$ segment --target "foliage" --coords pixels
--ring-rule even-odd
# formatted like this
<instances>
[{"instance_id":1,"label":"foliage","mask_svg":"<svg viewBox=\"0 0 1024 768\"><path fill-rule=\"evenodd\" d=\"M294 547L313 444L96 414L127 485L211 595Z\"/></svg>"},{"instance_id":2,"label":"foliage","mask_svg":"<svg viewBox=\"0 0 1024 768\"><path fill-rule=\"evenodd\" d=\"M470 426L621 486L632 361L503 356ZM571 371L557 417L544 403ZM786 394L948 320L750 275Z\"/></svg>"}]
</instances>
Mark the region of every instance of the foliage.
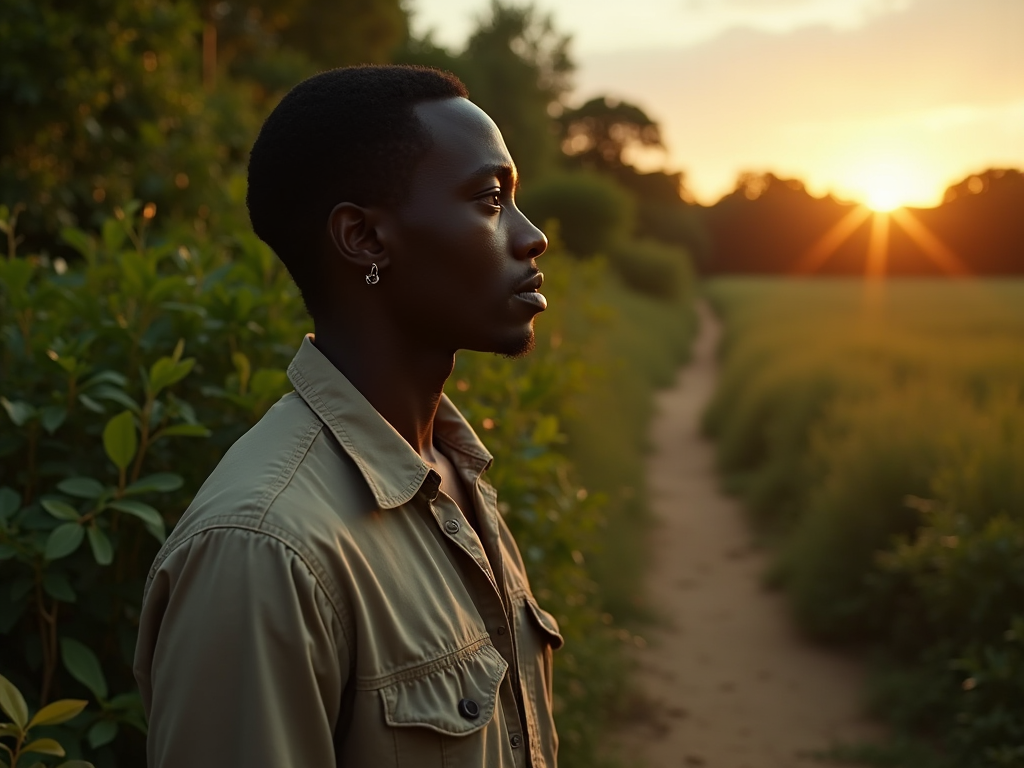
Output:
<instances>
[{"instance_id":1,"label":"foliage","mask_svg":"<svg viewBox=\"0 0 1024 768\"><path fill-rule=\"evenodd\" d=\"M669 301L679 299L691 289L693 277L688 253L683 249L653 241L638 240L614 243L607 248L609 262L626 285L638 292L654 298Z\"/></svg>"},{"instance_id":2,"label":"foliage","mask_svg":"<svg viewBox=\"0 0 1024 768\"><path fill-rule=\"evenodd\" d=\"M136 203L104 222L99 236L68 227L62 235L82 256L72 265L16 255L0 262L0 425L0 580L13 587L0 593L0 670L40 705L61 694L86 695L96 703L67 726L61 737L72 755L88 755L100 765L140 764L145 726L131 671L142 585L156 548L225 449L289 387L283 371L307 323L297 291L272 253L251 236L189 243L186 232L153 236ZM583 554L596 548L603 496L582 489L565 454L566 431L577 401L601 376L591 339L615 319L600 301L616 283L601 260L578 266L556 252L544 256L552 309L539 321L538 351L517 361L468 354L459 356L451 393L500 459L492 473L503 509L523 548L538 594L562 621L570 650L558 656L557 694L566 765L598 765L601 716L623 681L614 660L623 639L609 620Z\"/></svg>"},{"instance_id":3,"label":"foliage","mask_svg":"<svg viewBox=\"0 0 1024 768\"><path fill-rule=\"evenodd\" d=\"M597 171L614 172L626 164L624 155L633 148L663 148L659 126L641 109L635 105L603 97L596 97L575 108L565 110L559 117L558 121L562 134L562 151L583 168Z\"/></svg>"},{"instance_id":4,"label":"foliage","mask_svg":"<svg viewBox=\"0 0 1024 768\"><path fill-rule=\"evenodd\" d=\"M141 762L144 720L130 669L144 575L169 522L173 523L225 448L288 387L283 370L291 351L276 341L292 339L305 322L295 289L275 257L250 235L218 247L187 247L168 240L149 245L146 224L135 203L104 223L100 238L69 228L62 236L81 253L80 263L70 267L34 256L0 261L0 390L3 427L0 433L0 580L12 587L0 593L0 646L4 672L33 700L45 704L57 692L90 693L96 704L68 747L78 753L88 744L100 763L111 764L110 742L121 732L117 752L129 765Z\"/></svg>"},{"instance_id":5,"label":"foliage","mask_svg":"<svg viewBox=\"0 0 1024 768\"><path fill-rule=\"evenodd\" d=\"M579 344L579 339L587 339L587 347L579 352L595 364L590 385L573 399L570 417L566 423L566 454L572 459L587 490L605 496L604 521L593 550L586 552L586 563L600 587L600 596L607 620L635 632L642 631L654 614L644 597L643 578L648 562L649 509L646 488L648 429L653 413L655 390L672 385L679 366L688 355L695 327L690 291L671 301L650 298L625 287L620 280L608 280L587 289L592 301L602 312L595 317L571 317L561 342ZM595 262L586 262L573 269L589 268ZM631 640L623 628L619 630L624 640Z\"/></svg>"},{"instance_id":6,"label":"foliage","mask_svg":"<svg viewBox=\"0 0 1024 768\"><path fill-rule=\"evenodd\" d=\"M62 225L81 223L95 226L97 212L139 196L156 202L162 211L195 216L200 204L214 202L203 197L226 179L211 121L203 116L208 101L197 83L199 62L193 38L199 28L199 19L190 4L125 0L97 0L87 3L8 1L0 25L0 103L4 103L0 125L0 203L28 205L22 227L33 247L45 242L44 232L57 233Z\"/></svg>"},{"instance_id":7,"label":"foliage","mask_svg":"<svg viewBox=\"0 0 1024 768\"><path fill-rule=\"evenodd\" d=\"M46 737L31 739L29 733L36 727L57 726L74 718L85 708L88 702L68 699L52 702L30 717L27 705L20 691L8 680L0 674L0 709L11 719L10 723L0 723L0 739L14 739L14 746L0 742L0 747L9 755L9 762L0 759L0 766L7 768L16 768L20 758L28 754L50 755L60 757L66 756L65 750L56 739ZM73 760L61 763L57 768L93 768L91 764L83 761Z\"/></svg>"},{"instance_id":8,"label":"foliage","mask_svg":"<svg viewBox=\"0 0 1024 768\"><path fill-rule=\"evenodd\" d=\"M606 249L611 244L628 236L632 229L635 215L634 202L629 195L608 178L592 173L575 172L552 176L533 185L522 194L520 207L532 219L539 223L557 220L559 235L570 252L579 257L590 257Z\"/></svg>"},{"instance_id":9,"label":"foliage","mask_svg":"<svg viewBox=\"0 0 1024 768\"><path fill-rule=\"evenodd\" d=\"M719 461L732 487L749 500L762 530L778 541L780 557L774 577L789 593L801 624L814 635L836 641L867 641L878 660L872 686L874 707L902 733L926 738L935 748L893 746L872 757L878 764L983 767L1020 764L1024 751L1022 631L1024 627L1024 475L1024 356L1017 341L1024 328L1020 283L890 283L883 288L847 283L742 281L717 282L710 291L727 320L725 376L706 419L707 427L719 440Z\"/></svg>"},{"instance_id":10,"label":"foliage","mask_svg":"<svg viewBox=\"0 0 1024 768\"><path fill-rule=\"evenodd\" d=\"M569 78L574 68L568 52L569 38L555 30L550 17L542 15L531 5L516 5L493 0L488 14L481 18L463 50L456 53L437 46L429 35L423 40L410 40L405 49L396 55L397 62L439 67L453 72L466 84L472 101L490 115L499 128L522 177L528 185L551 171L558 162L558 144L555 126L550 115L561 109L561 104L569 89Z\"/></svg>"}]
</instances>

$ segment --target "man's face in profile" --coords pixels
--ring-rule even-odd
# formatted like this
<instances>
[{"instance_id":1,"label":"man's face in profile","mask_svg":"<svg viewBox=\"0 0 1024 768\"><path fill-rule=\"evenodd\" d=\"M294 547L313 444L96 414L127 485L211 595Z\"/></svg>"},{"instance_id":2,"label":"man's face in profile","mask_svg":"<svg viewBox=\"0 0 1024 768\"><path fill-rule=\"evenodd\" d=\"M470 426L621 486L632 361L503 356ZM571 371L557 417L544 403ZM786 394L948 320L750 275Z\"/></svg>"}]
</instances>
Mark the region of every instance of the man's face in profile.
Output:
<instances>
[{"instance_id":1,"label":"man's face in profile","mask_svg":"<svg viewBox=\"0 0 1024 768\"><path fill-rule=\"evenodd\" d=\"M533 319L547 304L538 290L543 277L533 261L548 247L546 237L514 205L516 170L498 128L483 111L466 99L456 98L422 103L415 108L416 115L431 136L432 145L415 168L400 205L387 213L378 232L394 267L386 275L398 320L408 332L407 338L420 339L432 348L468 349L514 356L530 351L534 342Z\"/></svg>"}]
</instances>

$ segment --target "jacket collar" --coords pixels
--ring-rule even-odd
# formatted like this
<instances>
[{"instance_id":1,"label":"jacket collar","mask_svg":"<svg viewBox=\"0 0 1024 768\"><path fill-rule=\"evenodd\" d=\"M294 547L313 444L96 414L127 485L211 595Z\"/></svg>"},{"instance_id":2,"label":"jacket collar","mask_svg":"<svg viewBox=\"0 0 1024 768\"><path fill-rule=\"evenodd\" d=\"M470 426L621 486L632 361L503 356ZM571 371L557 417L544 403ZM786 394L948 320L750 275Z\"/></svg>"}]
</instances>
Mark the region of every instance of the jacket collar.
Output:
<instances>
[{"instance_id":1,"label":"jacket collar","mask_svg":"<svg viewBox=\"0 0 1024 768\"><path fill-rule=\"evenodd\" d=\"M408 502L434 473L403 437L386 421L348 380L313 344L313 334L307 334L286 372L296 391L325 424L358 467L381 509L395 508ZM491 465L492 457L463 416L446 395L442 394L434 424L434 436L459 455L447 454L453 462L472 470L477 477ZM436 492L436 479L431 493Z\"/></svg>"}]
</instances>

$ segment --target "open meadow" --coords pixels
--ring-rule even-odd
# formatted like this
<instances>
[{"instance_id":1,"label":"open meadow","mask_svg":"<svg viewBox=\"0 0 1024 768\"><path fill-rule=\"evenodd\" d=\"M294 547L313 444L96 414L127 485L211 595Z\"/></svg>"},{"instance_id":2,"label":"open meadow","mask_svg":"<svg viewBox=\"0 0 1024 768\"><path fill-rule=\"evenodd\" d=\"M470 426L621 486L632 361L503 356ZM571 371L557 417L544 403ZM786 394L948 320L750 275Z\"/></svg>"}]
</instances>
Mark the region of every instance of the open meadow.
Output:
<instances>
[{"instance_id":1,"label":"open meadow","mask_svg":"<svg viewBox=\"0 0 1024 768\"><path fill-rule=\"evenodd\" d=\"M812 637L865 649L874 661L870 697L872 709L894 726L895 742L885 749L851 746L839 753L889 765L997 766L1023 763L1024 725L1018 716L1024 703L1024 306L1024 282L1013 280L812 280L744 278L713 281L706 291L725 324L722 380L705 417L705 430L715 438L724 484L745 501L755 526L777 556L768 578L786 591L799 625Z\"/></svg>"}]
</instances>

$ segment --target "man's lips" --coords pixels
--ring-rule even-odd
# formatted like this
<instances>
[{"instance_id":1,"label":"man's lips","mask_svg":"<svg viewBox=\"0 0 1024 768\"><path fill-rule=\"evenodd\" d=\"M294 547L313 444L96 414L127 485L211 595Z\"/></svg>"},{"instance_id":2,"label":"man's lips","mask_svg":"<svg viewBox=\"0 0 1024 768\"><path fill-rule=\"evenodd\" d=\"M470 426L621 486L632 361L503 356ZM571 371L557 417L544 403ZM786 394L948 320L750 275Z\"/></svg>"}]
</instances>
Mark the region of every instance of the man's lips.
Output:
<instances>
[{"instance_id":1,"label":"man's lips","mask_svg":"<svg viewBox=\"0 0 1024 768\"><path fill-rule=\"evenodd\" d=\"M537 272L518 286L515 297L525 302L532 304L542 310L547 308L547 301L543 294L539 293L539 289L543 283L543 273Z\"/></svg>"},{"instance_id":2,"label":"man's lips","mask_svg":"<svg viewBox=\"0 0 1024 768\"><path fill-rule=\"evenodd\" d=\"M521 293L534 292L538 291L542 285L544 280L544 276L542 272L536 272L529 278L519 285L516 291L517 294Z\"/></svg>"}]
</instances>

